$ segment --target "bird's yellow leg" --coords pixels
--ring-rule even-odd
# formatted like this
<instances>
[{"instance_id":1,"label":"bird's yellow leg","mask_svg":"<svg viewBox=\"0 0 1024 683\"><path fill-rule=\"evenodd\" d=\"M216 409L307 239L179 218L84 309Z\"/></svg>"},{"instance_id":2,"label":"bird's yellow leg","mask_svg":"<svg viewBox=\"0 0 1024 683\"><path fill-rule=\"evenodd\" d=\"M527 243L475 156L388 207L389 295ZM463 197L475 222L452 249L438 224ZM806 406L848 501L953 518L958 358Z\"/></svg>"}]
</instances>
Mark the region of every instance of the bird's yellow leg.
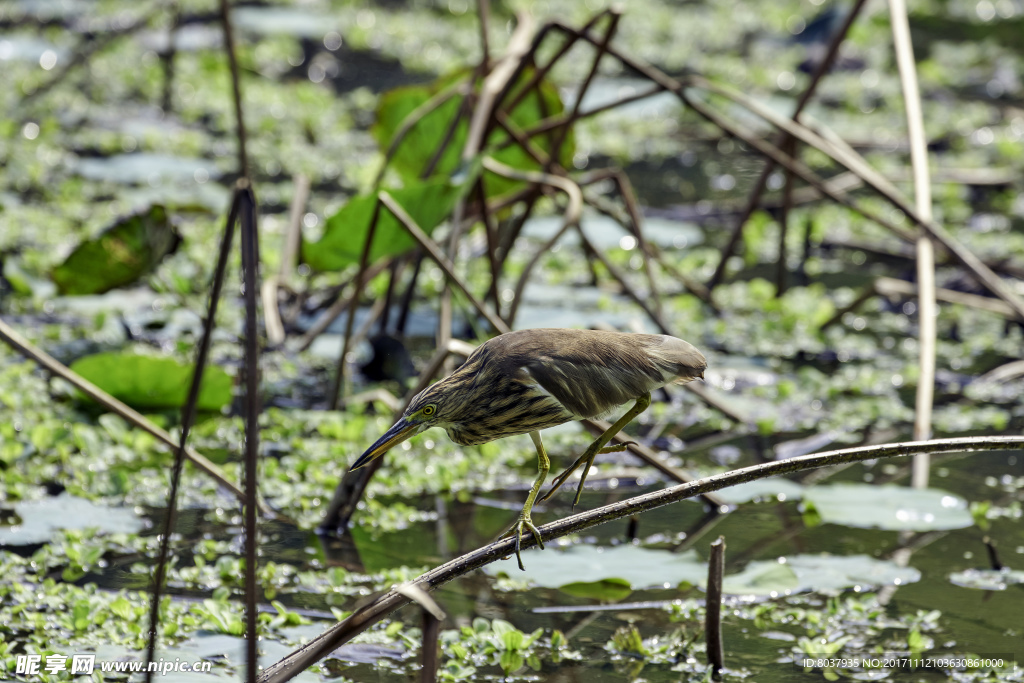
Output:
<instances>
[{"instance_id":1,"label":"bird's yellow leg","mask_svg":"<svg viewBox=\"0 0 1024 683\"><path fill-rule=\"evenodd\" d=\"M533 505L549 471L550 462L541 438L539 431L532 431L530 435L536 447L538 455L538 476L530 490L518 521L513 528L516 535L515 552L520 569L525 571L520 552L520 548L524 529L528 529L535 539L539 547L543 550L544 544L539 531L532 521L531 514Z\"/></svg>"},{"instance_id":2,"label":"bird's yellow leg","mask_svg":"<svg viewBox=\"0 0 1024 683\"><path fill-rule=\"evenodd\" d=\"M550 490L540 499L544 501L551 497L580 466L585 464L573 503L574 508L578 503L588 474L595 457L599 454L625 450L625 444L606 447L607 442L622 430L621 429L649 407L651 400L651 396L649 392L637 399L633 407L592 443L583 454L568 468L555 479Z\"/></svg>"}]
</instances>

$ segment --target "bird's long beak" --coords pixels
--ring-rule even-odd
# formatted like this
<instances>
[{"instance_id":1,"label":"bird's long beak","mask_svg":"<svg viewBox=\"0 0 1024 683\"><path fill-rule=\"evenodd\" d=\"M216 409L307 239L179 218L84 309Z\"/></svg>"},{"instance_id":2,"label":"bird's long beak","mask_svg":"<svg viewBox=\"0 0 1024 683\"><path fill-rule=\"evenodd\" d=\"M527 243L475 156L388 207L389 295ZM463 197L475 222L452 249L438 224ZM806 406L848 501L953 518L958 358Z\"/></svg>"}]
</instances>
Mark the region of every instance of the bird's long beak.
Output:
<instances>
[{"instance_id":1,"label":"bird's long beak","mask_svg":"<svg viewBox=\"0 0 1024 683\"><path fill-rule=\"evenodd\" d=\"M359 457L349 470L358 469L383 454L396 445L406 440L420 431L420 425L409 423L405 418L401 418L363 454Z\"/></svg>"}]
</instances>

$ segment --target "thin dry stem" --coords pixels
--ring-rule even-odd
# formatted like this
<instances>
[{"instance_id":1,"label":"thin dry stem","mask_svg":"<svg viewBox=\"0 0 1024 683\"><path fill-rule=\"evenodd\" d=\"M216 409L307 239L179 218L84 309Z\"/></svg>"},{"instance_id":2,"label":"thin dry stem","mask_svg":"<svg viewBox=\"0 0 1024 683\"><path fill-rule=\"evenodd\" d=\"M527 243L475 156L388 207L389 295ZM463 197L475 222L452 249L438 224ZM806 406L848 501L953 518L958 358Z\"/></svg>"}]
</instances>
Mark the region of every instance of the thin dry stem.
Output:
<instances>
[{"instance_id":1,"label":"thin dry stem","mask_svg":"<svg viewBox=\"0 0 1024 683\"><path fill-rule=\"evenodd\" d=\"M336 319L352 305L357 296L354 294L347 297L339 297L317 320L300 340L296 348L299 352L307 350L319 335L325 332ZM363 282L368 283L390 266L391 258L386 258L366 268Z\"/></svg>"},{"instance_id":2,"label":"thin dry stem","mask_svg":"<svg viewBox=\"0 0 1024 683\"><path fill-rule=\"evenodd\" d=\"M378 194L381 203L388 209L425 251L442 269L450 282L455 285L477 311L500 333L512 331L507 325L472 294L467 286L455 272L453 264L444 255L434 241L429 238L394 198L386 192L382 191Z\"/></svg>"},{"instance_id":3,"label":"thin dry stem","mask_svg":"<svg viewBox=\"0 0 1024 683\"><path fill-rule=\"evenodd\" d=\"M242 99L239 70L234 43L234 39L230 14L230 0L220 0L221 21L223 29L225 50L227 54L232 85L233 100L236 123L237 148L239 172L240 177L248 178L248 170L247 139Z\"/></svg>"},{"instance_id":4,"label":"thin dry stem","mask_svg":"<svg viewBox=\"0 0 1024 683\"><path fill-rule=\"evenodd\" d=\"M711 668L712 680L721 680L721 670L725 668L724 655L724 648L721 625L721 614L723 590L724 568L724 561L726 545L724 537L720 536L717 540L710 544L710 554L708 564L708 575L706 595L705 630L705 638L708 663Z\"/></svg>"},{"instance_id":5,"label":"thin dry stem","mask_svg":"<svg viewBox=\"0 0 1024 683\"><path fill-rule=\"evenodd\" d=\"M277 276L270 276L263 281L261 287L261 296L264 312L264 321L268 345L275 348L285 340L285 332L279 309L278 296L279 283Z\"/></svg>"},{"instance_id":6,"label":"thin dry stem","mask_svg":"<svg viewBox=\"0 0 1024 683\"><path fill-rule=\"evenodd\" d=\"M350 347L356 309L365 284L368 280L366 274L371 250L379 220L381 201L374 202L374 207L361 253L359 264L354 283L354 287L349 306L342 346L337 365L335 379L330 395L330 405L332 410L337 410L344 390L346 365L348 352Z\"/></svg>"},{"instance_id":7,"label":"thin dry stem","mask_svg":"<svg viewBox=\"0 0 1024 683\"><path fill-rule=\"evenodd\" d=\"M490 22L490 0L478 0L477 4L481 43L481 63L485 69L489 67L490 57L489 32Z\"/></svg>"},{"instance_id":8,"label":"thin dry stem","mask_svg":"<svg viewBox=\"0 0 1024 683\"><path fill-rule=\"evenodd\" d=\"M719 263L708 285L710 291L722 281L728 261L739 241L746 223L759 203L775 164L774 160L768 159L762 172L755 184L730 236L721 253ZM857 0L832 39L825 55L815 70L810 82L798 101L792 116L793 121L797 121L821 80L830 68L850 28L862 9L866 0ZM787 134L782 134L776 144L783 148L790 138Z\"/></svg>"},{"instance_id":9,"label":"thin dry stem","mask_svg":"<svg viewBox=\"0 0 1024 683\"><path fill-rule=\"evenodd\" d=\"M242 188L240 183L234 193L222 237L208 302L203 332L197 352L186 400L181 410L179 442L171 471L171 479L157 562L152 578L146 656L146 680L151 682L152 672L148 665L154 661L158 638L159 613L169 556L170 540L176 526L178 507L178 496L188 438L195 419L196 407L209 354L218 307L228 264L235 227L244 197L249 187ZM246 488L246 505L251 505L251 513L255 516L255 499L252 491Z\"/></svg>"},{"instance_id":10,"label":"thin dry stem","mask_svg":"<svg viewBox=\"0 0 1024 683\"><path fill-rule=\"evenodd\" d=\"M245 615L246 631L246 682L255 683L258 669L258 645L257 622L258 613L257 558L258 535L256 509L258 480L260 393L258 311L259 271L258 236L255 199L250 186L246 183L240 194L239 222L244 290L245 322L244 371L245 392L243 403L243 413L245 424L244 469L244 486L246 501L244 510L245 548L244 592L246 607Z\"/></svg>"},{"instance_id":11,"label":"thin dry stem","mask_svg":"<svg viewBox=\"0 0 1024 683\"><path fill-rule=\"evenodd\" d=\"M405 117L393 136L385 153L384 160L373 184L374 189L379 189L388 166L401 143L412 129L426 116L454 97L459 96L465 96L469 93L472 86L472 80L465 80L455 82L435 94Z\"/></svg>"},{"instance_id":12,"label":"thin dry stem","mask_svg":"<svg viewBox=\"0 0 1024 683\"><path fill-rule=\"evenodd\" d=\"M923 220L932 221L932 205L926 141L918 82L905 0L890 0L890 12L897 62L900 75L907 118L915 196L915 207ZM931 421L935 379L937 319L934 246L929 236L924 232L917 240L918 311L919 329L919 378L916 391L914 439L926 439L931 437ZM929 476L929 464L927 454L915 458L911 484L916 488L926 488Z\"/></svg>"},{"instance_id":13,"label":"thin dry stem","mask_svg":"<svg viewBox=\"0 0 1024 683\"><path fill-rule=\"evenodd\" d=\"M310 196L311 184L309 177L299 172L293 179L293 193L290 205L288 223L286 227L282 244L281 259L278 275L279 282L290 285L297 264L301 245L302 220Z\"/></svg>"},{"instance_id":14,"label":"thin dry stem","mask_svg":"<svg viewBox=\"0 0 1024 683\"><path fill-rule=\"evenodd\" d=\"M577 184L565 177L538 171L525 171L513 168L488 157L483 160L483 168L503 177L526 182L554 187L565 192L569 200L563 219L563 224L556 234L531 259L526 265L514 290L514 297L508 314L509 326L513 323L518 306L521 300L526 283L533 268L539 260L569 228L578 225L582 214L582 192Z\"/></svg>"}]
</instances>

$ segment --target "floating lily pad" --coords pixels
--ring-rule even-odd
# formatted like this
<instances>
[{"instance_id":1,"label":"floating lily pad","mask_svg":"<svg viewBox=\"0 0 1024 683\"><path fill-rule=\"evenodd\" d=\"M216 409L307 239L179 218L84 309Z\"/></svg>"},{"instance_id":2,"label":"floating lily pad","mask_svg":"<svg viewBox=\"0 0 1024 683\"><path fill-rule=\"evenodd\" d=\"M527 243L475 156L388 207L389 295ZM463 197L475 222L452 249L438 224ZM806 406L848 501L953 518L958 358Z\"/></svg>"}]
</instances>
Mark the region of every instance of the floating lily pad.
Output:
<instances>
[{"instance_id":1,"label":"floating lily pad","mask_svg":"<svg viewBox=\"0 0 1024 683\"><path fill-rule=\"evenodd\" d=\"M986 569L971 569L951 574L949 578L950 582L961 587L985 590L1006 590L1007 586L1018 585L1024 585L1024 570L1012 570L1007 567L1000 570Z\"/></svg>"},{"instance_id":2,"label":"floating lily pad","mask_svg":"<svg viewBox=\"0 0 1024 683\"><path fill-rule=\"evenodd\" d=\"M99 294L134 282L157 266L161 260L176 249L181 239L169 221L165 207L156 204L146 211L123 218L95 238L82 242L51 274L61 294Z\"/></svg>"},{"instance_id":3,"label":"floating lily pad","mask_svg":"<svg viewBox=\"0 0 1024 683\"><path fill-rule=\"evenodd\" d=\"M149 409L180 408L185 402L192 377L193 367L171 358L147 356L124 352L97 353L80 359L71 364L71 369L116 398L136 408ZM197 404L198 410L213 411L219 410L231 401L233 380L227 372L215 365L208 365L205 369Z\"/></svg>"},{"instance_id":4,"label":"floating lily pad","mask_svg":"<svg viewBox=\"0 0 1024 683\"><path fill-rule=\"evenodd\" d=\"M579 597L609 600L624 599L633 589L675 587L684 583L706 587L707 563L693 551L680 554L626 545L609 548L590 546L574 546L564 551L530 553L525 572L519 572L514 557L485 567L484 571L492 575L503 573L515 578L524 578L539 586L555 588ZM856 586L900 585L919 581L921 572L911 567L901 567L893 562L865 556L795 555L780 561L753 561L741 572L725 577L722 590L729 595L773 596L809 591L832 593Z\"/></svg>"},{"instance_id":5,"label":"floating lily pad","mask_svg":"<svg viewBox=\"0 0 1024 683\"><path fill-rule=\"evenodd\" d=\"M197 176L202 179L216 179L222 174L212 162L202 159L179 157L161 154L143 153L132 153L99 158L90 158L80 159L75 166L77 173L89 179L131 185L145 183L156 185L163 182L178 182L193 183L197 182Z\"/></svg>"},{"instance_id":6,"label":"floating lily pad","mask_svg":"<svg viewBox=\"0 0 1024 683\"><path fill-rule=\"evenodd\" d=\"M43 543L49 540L56 530L96 528L108 533L137 533L146 527L145 521L137 517L132 510L99 505L87 500L63 493L58 496L38 500L15 503L13 507L21 522L10 526L0 526L0 545L16 546Z\"/></svg>"},{"instance_id":7,"label":"floating lily pad","mask_svg":"<svg viewBox=\"0 0 1024 683\"><path fill-rule=\"evenodd\" d=\"M339 29L340 23L337 18L317 13L298 7L272 7L246 6L232 9L232 22L237 28L265 35L275 35L279 34L312 38L322 38L328 31Z\"/></svg>"},{"instance_id":8,"label":"floating lily pad","mask_svg":"<svg viewBox=\"0 0 1024 683\"><path fill-rule=\"evenodd\" d=\"M157 661L172 662L214 662L211 672L171 671L159 677L162 682L171 683L215 682L219 681L240 683L245 680L244 667L246 642L244 637L237 637L219 633L202 632L171 648L157 650ZM145 652L128 650L121 646L103 643L95 651L97 660L108 661L122 660L135 661L145 661ZM269 639L260 644L259 665L263 669L278 661L289 653L292 648L279 641ZM320 634L325 629L320 623L303 627L281 629L283 636L299 642L307 641ZM300 672L293 680L303 683L317 683L320 679L319 675L311 671Z\"/></svg>"},{"instance_id":9,"label":"floating lily pad","mask_svg":"<svg viewBox=\"0 0 1024 683\"><path fill-rule=\"evenodd\" d=\"M808 488L804 492L804 499L814 507L823 522L859 528L923 531L965 528L973 525L973 520L963 499L950 493L936 489L916 489L891 485L887 486L876 486L865 484L838 484Z\"/></svg>"},{"instance_id":10,"label":"floating lily pad","mask_svg":"<svg viewBox=\"0 0 1024 683\"><path fill-rule=\"evenodd\" d=\"M650 243L669 248L682 248L700 244L703 240L703 234L696 224L656 217L650 217L643 220L643 236ZM613 219L603 215L586 212L581 221L581 227L587 238L595 247L603 249L624 246L635 248L635 242L622 225ZM528 219L524 225L522 234L537 239L549 240L561 227L563 222L562 216L541 216ZM562 242L567 245L579 244L579 237L573 230L563 236Z\"/></svg>"},{"instance_id":11,"label":"floating lily pad","mask_svg":"<svg viewBox=\"0 0 1024 683\"><path fill-rule=\"evenodd\" d=\"M633 589L674 587L683 583L698 584L706 582L707 564L693 551L677 554L662 550L653 550L631 545L604 547L580 545L561 551L551 549L538 553L530 553L525 562L526 572L519 571L514 558L491 564L483 570L492 575L503 573L515 578L524 578L540 586L562 589L575 595L583 595L613 588L620 599L626 595L621 595L623 587ZM616 580L614 585L596 586L609 580ZM591 584L586 590L583 584Z\"/></svg>"},{"instance_id":12,"label":"floating lily pad","mask_svg":"<svg viewBox=\"0 0 1024 683\"><path fill-rule=\"evenodd\" d=\"M339 211L327 219L324 234L318 242L303 242L303 259L313 269L321 271L338 270L358 262L373 218L377 198L375 194L364 194L353 198ZM445 178L437 178L388 192L411 217L422 231L428 235L451 213L468 180L456 185ZM377 224L369 257L371 263L384 257L403 253L413 249L417 244L391 212L382 206L379 211Z\"/></svg>"},{"instance_id":13,"label":"floating lily pad","mask_svg":"<svg viewBox=\"0 0 1024 683\"><path fill-rule=\"evenodd\" d=\"M857 586L903 585L919 581L921 576L920 571L912 567L903 567L890 560L882 560L865 555L839 556L819 554L804 554L786 557L786 564L794 570L800 582L800 590L827 591L837 591Z\"/></svg>"},{"instance_id":14,"label":"floating lily pad","mask_svg":"<svg viewBox=\"0 0 1024 683\"><path fill-rule=\"evenodd\" d=\"M784 562L774 561L759 561L750 563L740 574L724 577L723 586L724 593L733 594L771 596L809 591L833 593L857 586L864 587L913 583L920 579L920 571L911 567L901 567L892 561L880 560L864 555L845 556L815 555L787 556Z\"/></svg>"},{"instance_id":15,"label":"floating lily pad","mask_svg":"<svg viewBox=\"0 0 1024 683\"><path fill-rule=\"evenodd\" d=\"M743 571L738 574L723 577L723 592L732 595L778 595L798 591L799 581L793 569L785 564L772 561L760 561L750 563Z\"/></svg>"},{"instance_id":16,"label":"floating lily pad","mask_svg":"<svg viewBox=\"0 0 1024 683\"><path fill-rule=\"evenodd\" d=\"M805 487L795 482L779 477L773 477L768 479L764 479L748 482L717 491L716 495L727 503L736 504L759 500L798 500L802 495Z\"/></svg>"},{"instance_id":17,"label":"floating lily pad","mask_svg":"<svg viewBox=\"0 0 1024 683\"><path fill-rule=\"evenodd\" d=\"M61 63L67 56L67 51L37 37L18 35L10 35L0 38L0 61L18 60L38 62L46 52L52 52L56 57L57 63Z\"/></svg>"}]
</instances>

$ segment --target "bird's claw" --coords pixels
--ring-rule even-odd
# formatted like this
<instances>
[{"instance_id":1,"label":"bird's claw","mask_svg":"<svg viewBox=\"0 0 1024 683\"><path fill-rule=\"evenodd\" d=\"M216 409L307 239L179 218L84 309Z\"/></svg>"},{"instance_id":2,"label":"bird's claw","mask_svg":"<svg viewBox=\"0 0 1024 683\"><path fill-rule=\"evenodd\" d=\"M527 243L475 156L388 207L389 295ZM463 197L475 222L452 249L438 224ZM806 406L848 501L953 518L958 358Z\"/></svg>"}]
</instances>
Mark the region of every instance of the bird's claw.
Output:
<instances>
[{"instance_id":1,"label":"bird's claw","mask_svg":"<svg viewBox=\"0 0 1024 683\"><path fill-rule=\"evenodd\" d=\"M520 571L526 571L521 556L521 544L524 528L528 529L541 549L545 548L539 529L534 525L531 518L528 514L520 515L519 520L513 528L509 530L508 535L514 531L516 536L515 547L515 553Z\"/></svg>"},{"instance_id":2,"label":"bird's claw","mask_svg":"<svg viewBox=\"0 0 1024 683\"><path fill-rule=\"evenodd\" d=\"M596 451L595 455L605 454L617 452L621 452L627 450L630 445L637 446L637 442L630 440L628 441L623 441L613 445L605 446Z\"/></svg>"}]
</instances>

